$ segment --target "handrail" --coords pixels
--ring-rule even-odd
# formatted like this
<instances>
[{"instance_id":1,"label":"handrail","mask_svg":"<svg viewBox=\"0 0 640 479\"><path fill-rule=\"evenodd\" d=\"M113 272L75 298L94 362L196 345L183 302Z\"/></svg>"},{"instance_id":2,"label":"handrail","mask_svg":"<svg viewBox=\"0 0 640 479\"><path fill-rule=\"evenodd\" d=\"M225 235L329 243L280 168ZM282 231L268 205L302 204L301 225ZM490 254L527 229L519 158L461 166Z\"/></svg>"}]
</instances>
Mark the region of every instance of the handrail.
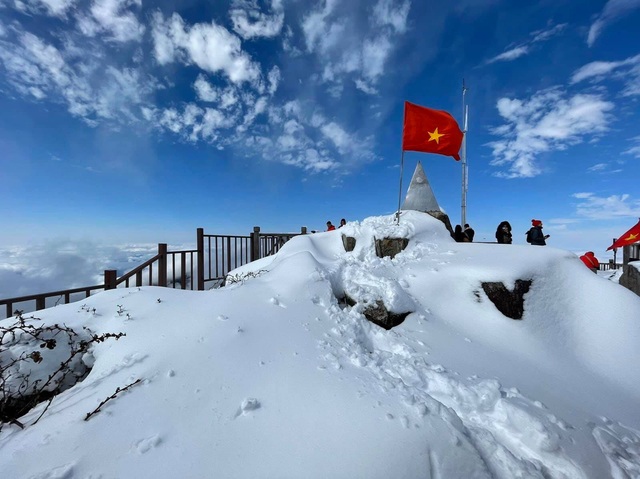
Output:
<instances>
[{"instance_id":1,"label":"handrail","mask_svg":"<svg viewBox=\"0 0 640 479\"><path fill-rule=\"evenodd\" d=\"M36 300L36 310L45 309L45 299L58 296L64 296L66 305L70 302L70 295L83 292L87 295L84 297L89 297L92 290L105 289L105 284L81 287L51 292L35 294L4 299L0 299L0 305L6 305L6 318L13 316L13 305L17 303Z\"/></svg>"},{"instance_id":2,"label":"handrail","mask_svg":"<svg viewBox=\"0 0 640 479\"><path fill-rule=\"evenodd\" d=\"M204 290L205 281L221 281L231 269L276 252L287 241L300 234L306 234L306 227L302 227L300 233L261 233L259 227L255 227L251 235L231 235L205 234L203 228L197 228L197 249L168 251L166 244L158 243L158 253L140 265L118 278L116 270L105 270L103 284L10 298L0 299L0 306L5 305L7 318L13 315L13 304L36 300L36 310L44 309L48 298L64 295L65 305L71 301L70 295L84 292L88 298L92 291L114 289L123 284L129 288L129 281L135 276L136 286L143 286L143 271L148 268L148 285L156 284L163 287L170 286L175 287L179 284L182 289L187 289L188 281L190 289ZM169 260L171 260L171 283L168 282ZM154 264L157 268L157 274L154 280ZM177 262L180 269L175 268Z\"/></svg>"},{"instance_id":3,"label":"handrail","mask_svg":"<svg viewBox=\"0 0 640 479\"><path fill-rule=\"evenodd\" d=\"M124 282L129 279L134 275L140 272L152 264L159 259L162 255L158 254L148 260L144 263L135 268L129 272L125 274L116 280L115 284L116 286Z\"/></svg>"}]
</instances>

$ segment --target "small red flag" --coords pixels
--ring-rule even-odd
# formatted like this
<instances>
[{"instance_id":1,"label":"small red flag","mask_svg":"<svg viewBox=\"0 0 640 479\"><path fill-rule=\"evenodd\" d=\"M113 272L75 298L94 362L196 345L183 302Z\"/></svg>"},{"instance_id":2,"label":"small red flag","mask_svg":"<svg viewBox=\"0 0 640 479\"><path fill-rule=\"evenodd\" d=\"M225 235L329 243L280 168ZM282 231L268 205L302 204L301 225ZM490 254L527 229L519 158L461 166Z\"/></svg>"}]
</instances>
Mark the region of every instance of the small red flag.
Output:
<instances>
[{"instance_id":1,"label":"small red flag","mask_svg":"<svg viewBox=\"0 0 640 479\"><path fill-rule=\"evenodd\" d=\"M607 249L607 251L613 249L636 243L640 241L640 220L636 225L626 232Z\"/></svg>"},{"instance_id":2,"label":"small red flag","mask_svg":"<svg viewBox=\"0 0 640 479\"><path fill-rule=\"evenodd\" d=\"M460 159L459 152L463 138L463 134L453 116L446 111L430 109L405 101L402 151L414 151L440 154L454 157L458 162Z\"/></svg>"}]
</instances>

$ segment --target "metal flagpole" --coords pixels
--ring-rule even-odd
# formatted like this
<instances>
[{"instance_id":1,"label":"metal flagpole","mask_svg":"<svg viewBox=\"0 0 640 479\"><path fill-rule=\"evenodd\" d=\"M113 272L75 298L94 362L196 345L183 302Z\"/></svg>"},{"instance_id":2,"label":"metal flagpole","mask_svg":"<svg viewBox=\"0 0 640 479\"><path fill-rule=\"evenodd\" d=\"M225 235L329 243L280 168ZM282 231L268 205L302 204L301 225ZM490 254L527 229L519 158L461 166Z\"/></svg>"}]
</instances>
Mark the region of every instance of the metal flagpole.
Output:
<instances>
[{"instance_id":1,"label":"metal flagpole","mask_svg":"<svg viewBox=\"0 0 640 479\"><path fill-rule=\"evenodd\" d=\"M396 214L396 223L399 224L400 214L401 203L402 191L403 169L404 159L404 150L403 150L401 155L400 176L399 195L398 204L398 208Z\"/></svg>"},{"instance_id":2,"label":"metal flagpole","mask_svg":"<svg viewBox=\"0 0 640 479\"><path fill-rule=\"evenodd\" d=\"M466 207L467 203L466 199L467 195L468 180L467 167L466 140L467 134L468 108L466 104L466 96L467 88L463 78L462 89L462 104L463 126L463 130L462 153L461 157L462 163L462 189L461 212L461 224L463 228L466 223Z\"/></svg>"},{"instance_id":3,"label":"metal flagpole","mask_svg":"<svg viewBox=\"0 0 640 479\"><path fill-rule=\"evenodd\" d=\"M403 107L403 125L401 143L401 151L402 149L401 157L400 174L399 191L398 208L396 214L396 223L399 224L400 214L401 203L402 191L403 169L404 161L404 151L403 147L404 129L405 117L406 113L404 110L405 107Z\"/></svg>"}]
</instances>

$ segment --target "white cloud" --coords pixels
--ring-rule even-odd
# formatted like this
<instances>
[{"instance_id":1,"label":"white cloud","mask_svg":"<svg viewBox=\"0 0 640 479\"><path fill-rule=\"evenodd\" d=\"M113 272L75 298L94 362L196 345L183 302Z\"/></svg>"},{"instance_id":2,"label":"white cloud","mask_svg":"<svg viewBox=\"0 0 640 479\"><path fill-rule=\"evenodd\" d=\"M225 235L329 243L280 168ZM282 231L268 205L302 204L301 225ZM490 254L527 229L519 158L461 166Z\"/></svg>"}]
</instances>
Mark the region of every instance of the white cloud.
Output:
<instances>
[{"instance_id":1,"label":"white cloud","mask_svg":"<svg viewBox=\"0 0 640 479\"><path fill-rule=\"evenodd\" d=\"M411 4L409 1L405 1L399 4L393 0L379 0L374 7L373 12L375 22L379 25L384 26L389 25L398 33L405 33L407 28L407 20Z\"/></svg>"},{"instance_id":2,"label":"white cloud","mask_svg":"<svg viewBox=\"0 0 640 479\"><path fill-rule=\"evenodd\" d=\"M120 129L124 124L173 136L187 142L203 142L219 149L235 149L241 154L293 165L311 172L347 172L352 166L376 160L371 138L364 138L332 113L330 121L324 117L324 107L303 99L277 104L283 79L281 67L272 62L264 69L244 50L240 36L214 22L189 24L179 15L164 16L159 10L150 16L148 30L150 42L137 42L145 31L134 15L141 7L141 0L91 0L68 7L64 21L57 21L46 38L27 32L21 24L6 26L0 39L0 67L3 73L3 84L35 102L63 103L69 112L89 125ZM354 81L361 90L373 93L392 49L393 32L405 30L407 1L397 8L386 0L367 7L370 14L374 10L392 15L388 20L368 18L369 28L375 23L377 28L340 55L344 38L356 38L356 33L345 30L361 20L351 17L343 22L339 16L324 23L313 53L325 59L331 88L340 88L345 81ZM179 87L170 72L178 68L193 75L179 102L170 99ZM249 0L232 4L247 11L259 4L265 13L268 4L271 13L284 11L280 1L260 2ZM167 103L157 104L153 91L167 89ZM336 0L326 1L327 13L345 7ZM147 73L153 67L168 75L159 80ZM252 26L256 17L248 15Z\"/></svg>"},{"instance_id":3,"label":"white cloud","mask_svg":"<svg viewBox=\"0 0 640 479\"><path fill-rule=\"evenodd\" d=\"M132 68L119 68L114 65L104 64L103 53L99 50L80 49L70 40L60 49L27 32L16 32L16 43L10 44L0 43L0 61L6 69L6 79L21 95L40 101L47 99L56 103L64 103L72 115L81 118L90 125L95 126L97 119L112 120L117 123L136 121L140 106L146 101L146 97L158 87L157 82L140 71Z\"/></svg>"},{"instance_id":4,"label":"white cloud","mask_svg":"<svg viewBox=\"0 0 640 479\"><path fill-rule=\"evenodd\" d=\"M628 149L623 152L625 154L627 154L635 156L636 158L640 158L640 146L636 146Z\"/></svg>"},{"instance_id":5,"label":"white cloud","mask_svg":"<svg viewBox=\"0 0 640 479\"><path fill-rule=\"evenodd\" d=\"M214 102L219 98L220 94L217 88L216 88L208 82L203 74L199 74L194 84L194 89L199 99L206 102Z\"/></svg>"},{"instance_id":6,"label":"white cloud","mask_svg":"<svg viewBox=\"0 0 640 479\"><path fill-rule=\"evenodd\" d=\"M562 23L564 24L559 24L547 29L543 30L536 31L531 33L532 38L531 43L535 43L545 41L558 34L562 32L566 29L567 25L566 23Z\"/></svg>"},{"instance_id":7,"label":"white cloud","mask_svg":"<svg viewBox=\"0 0 640 479\"><path fill-rule=\"evenodd\" d=\"M377 94L378 90L370 85L368 83L361 79L356 79L355 82L356 87L360 90L367 94L372 95Z\"/></svg>"},{"instance_id":8,"label":"white cloud","mask_svg":"<svg viewBox=\"0 0 640 479\"><path fill-rule=\"evenodd\" d=\"M386 36L382 35L364 42L362 50L362 60L363 64L362 69L364 77L372 83L384 73L384 66L393 46L390 41Z\"/></svg>"},{"instance_id":9,"label":"white cloud","mask_svg":"<svg viewBox=\"0 0 640 479\"><path fill-rule=\"evenodd\" d=\"M591 80L596 82L604 80L610 77L623 81L624 85L622 93L625 96L633 96L640 95L640 54L621 61L616 61L608 62L600 61L592 62L583 66L574 72L571 79L572 83L576 83L586 80Z\"/></svg>"},{"instance_id":10,"label":"white cloud","mask_svg":"<svg viewBox=\"0 0 640 479\"><path fill-rule=\"evenodd\" d=\"M268 105L268 101L266 97L259 97L256 101L252 101L249 110L246 114L244 118L243 122L238 131L242 132L246 130L248 126L252 124L258 116L265 112Z\"/></svg>"},{"instance_id":11,"label":"white cloud","mask_svg":"<svg viewBox=\"0 0 640 479\"><path fill-rule=\"evenodd\" d=\"M16 0L14 3L15 8L24 12L35 14L43 14L56 17L65 17L69 9L77 3L77 0Z\"/></svg>"},{"instance_id":12,"label":"white cloud","mask_svg":"<svg viewBox=\"0 0 640 479\"><path fill-rule=\"evenodd\" d=\"M110 34L112 39L118 42L140 41L145 30L138 20L134 13L126 10L131 7L141 7L141 0L94 0L90 8L91 18L84 16L79 16L79 26L87 36L92 36L105 32Z\"/></svg>"},{"instance_id":13,"label":"white cloud","mask_svg":"<svg viewBox=\"0 0 640 479\"><path fill-rule=\"evenodd\" d=\"M529 47L525 46L518 46L504 52L490 59L485 63L489 64L501 61L509 61L514 60L529 53Z\"/></svg>"},{"instance_id":14,"label":"white cloud","mask_svg":"<svg viewBox=\"0 0 640 479\"><path fill-rule=\"evenodd\" d=\"M219 147L225 147L231 144L231 138L227 138L220 135L221 130L227 130L235 126L238 121L238 112L223 112L216 108L203 108L194 103L187 103L180 109L173 107L161 109L151 108L145 109L145 117L158 128L167 130L188 141L193 142L203 141L214 143Z\"/></svg>"},{"instance_id":15,"label":"white cloud","mask_svg":"<svg viewBox=\"0 0 640 479\"><path fill-rule=\"evenodd\" d=\"M258 82L260 75L260 68L258 64L252 61L249 55L242 50L240 39L221 26L212 21L210 24L199 23L192 26L187 26L181 17L175 13L170 18L165 20L160 13L156 13L153 18L152 25L152 33L156 60L162 65L178 60L188 64L194 64L206 71L213 73L222 73L232 82L238 84L245 82Z\"/></svg>"},{"instance_id":16,"label":"white cloud","mask_svg":"<svg viewBox=\"0 0 640 479\"><path fill-rule=\"evenodd\" d=\"M572 196L581 201L576 206L577 214L583 217L594 219L606 219L626 217L640 217L640 200L633 200L629 194L613 195L606 197L599 197L592 193L586 192L584 193L577 193Z\"/></svg>"},{"instance_id":17,"label":"white cloud","mask_svg":"<svg viewBox=\"0 0 640 479\"><path fill-rule=\"evenodd\" d=\"M281 74L280 70L276 65L268 72L268 93L273 96L277 90L281 80Z\"/></svg>"},{"instance_id":18,"label":"white cloud","mask_svg":"<svg viewBox=\"0 0 640 479\"><path fill-rule=\"evenodd\" d=\"M222 91L220 99L219 107L225 110L229 109L236 105L239 101L239 98L234 88L232 87L228 87Z\"/></svg>"},{"instance_id":19,"label":"white cloud","mask_svg":"<svg viewBox=\"0 0 640 479\"><path fill-rule=\"evenodd\" d=\"M591 26L588 33L587 42L588 46L592 46L603 30L616 21L630 12L635 9L640 8L640 0L609 0L604 7L602 11L597 17Z\"/></svg>"},{"instance_id":20,"label":"white cloud","mask_svg":"<svg viewBox=\"0 0 640 479\"><path fill-rule=\"evenodd\" d=\"M334 122L330 122L322 126L321 130L324 135L331 140L341 154L347 152L352 141L349 136L344 129Z\"/></svg>"},{"instance_id":21,"label":"white cloud","mask_svg":"<svg viewBox=\"0 0 640 479\"><path fill-rule=\"evenodd\" d=\"M511 61L531 53L534 44L549 40L549 39L562 32L566 28L567 24L559 24L543 30L539 30L529 33L532 39L517 46L511 48L500 54L493 57L485 62L485 64L490 64L502 61Z\"/></svg>"},{"instance_id":22,"label":"white cloud","mask_svg":"<svg viewBox=\"0 0 640 479\"><path fill-rule=\"evenodd\" d=\"M271 14L267 14L262 12L259 7L256 0L234 0L230 12L231 19L234 31L244 39L249 39L263 37L269 38L279 35L282 30L284 22L284 13L282 5L282 0L271 0Z\"/></svg>"},{"instance_id":23,"label":"white cloud","mask_svg":"<svg viewBox=\"0 0 640 479\"><path fill-rule=\"evenodd\" d=\"M354 16L342 15L340 10L351 4L341 4L334 0L329 0L305 16L302 25L307 51L317 56L322 65L321 81L329 84L328 91L335 96L341 94L344 82L353 81L357 88L366 93L372 94L377 91L376 85L384 73L386 66L395 46L395 41L406 31L407 19L410 6L410 2L403 2L397 5L389 0L378 0L371 9L371 15L367 16L365 22L357 21Z\"/></svg>"},{"instance_id":24,"label":"white cloud","mask_svg":"<svg viewBox=\"0 0 640 479\"><path fill-rule=\"evenodd\" d=\"M568 98L558 87L537 93L527 101L504 98L499 99L497 103L498 112L506 123L493 130L493 134L503 138L489 144L493 149L492 166L508 166L508 171L500 171L497 175L511 178L537 176L543 172L537 161L540 154L545 152L565 149L569 146L597 136L608 130L609 113L615 105L604 100L601 96L592 94L578 94Z\"/></svg>"},{"instance_id":25,"label":"white cloud","mask_svg":"<svg viewBox=\"0 0 640 479\"><path fill-rule=\"evenodd\" d=\"M628 149L623 152L625 154L631 155L637 158L640 158L640 136L635 137L631 140L635 142L638 144Z\"/></svg>"},{"instance_id":26,"label":"white cloud","mask_svg":"<svg viewBox=\"0 0 640 479\"><path fill-rule=\"evenodd\" d=\"M286 103L283 107L272 106L268 108L269 128L270 136L255 134L249 138L244 137L243 147L262 152L262 156L315 173L332 171L338 173L348 170L350 166L371 162L376 158L371 149L372 139L362 139L357 133L350 132L337 121L329 121L324 116L298 100Z\"/></svg>"},{"instance_id":27,"label":"white cloud","mask_svg":"<svg viewBox=\"0 0 640 479\"><path fill-rule=\"evenodd\" d=\"M588 168L588 171L595 172L599 171L603 171L607 169L607 164L605 163L598 163Z\"/></svg>"}]
</instances>

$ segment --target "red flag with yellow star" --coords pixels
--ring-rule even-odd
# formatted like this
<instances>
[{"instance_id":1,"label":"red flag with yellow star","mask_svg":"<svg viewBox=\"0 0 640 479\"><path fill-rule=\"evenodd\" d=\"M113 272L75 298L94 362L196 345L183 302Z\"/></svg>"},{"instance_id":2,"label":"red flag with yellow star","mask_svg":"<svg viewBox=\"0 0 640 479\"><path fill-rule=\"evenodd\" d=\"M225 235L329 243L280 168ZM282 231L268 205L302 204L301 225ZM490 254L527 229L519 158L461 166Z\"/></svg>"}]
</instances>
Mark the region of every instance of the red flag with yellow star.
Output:
<instances>
[{"instance_id":1,"label":"red flag with yellow star","mask_svg":"<svg viewBox=\"0 0 640 479\"><path fill-rule=\"evenodd\" d=\"M427 108L405 101L403 137L402 146L402 151L414 151L440 154L454 157L458 162L460 159L459 152L463 138L463 134L453 116L445 111Z\"/></svg>"},{"instance_id":2,"label":"red flag with yellow star","mask_svg":"<svg viewBox=\"0 0 640 479\"><path fill-rule=\"evenodd\" d=\"M607 251L613 249L640 242L640 220L636 225L626 232L620 237L607 249Z\"/></svg>"}]
</instances>

